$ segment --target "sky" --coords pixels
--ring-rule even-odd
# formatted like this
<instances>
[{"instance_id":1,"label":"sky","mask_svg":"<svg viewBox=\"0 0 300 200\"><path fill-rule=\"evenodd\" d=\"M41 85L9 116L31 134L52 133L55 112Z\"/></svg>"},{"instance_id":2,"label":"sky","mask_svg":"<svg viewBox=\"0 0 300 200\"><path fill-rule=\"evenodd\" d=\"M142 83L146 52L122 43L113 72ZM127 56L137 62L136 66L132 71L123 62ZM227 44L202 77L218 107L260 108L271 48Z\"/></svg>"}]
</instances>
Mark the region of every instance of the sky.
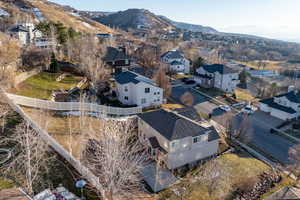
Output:
<instances>
[{"instance_id":1,"label":"sky","mask_svg":"<svg viewBox=\"0 0 300 200\"><path fill-rule=\"evenodd\" d=\"M163 15L173 20L183 22L203 25L212 27L220 31L227 32L251 34L261 36L277 39L300 42L300 0L107 0L52 0L50 1L65 5L69 5L79 10L100 11L116 11L125 10L129 8L142 8L150 10L156 14Z\"/></svg>"}]
</instances>

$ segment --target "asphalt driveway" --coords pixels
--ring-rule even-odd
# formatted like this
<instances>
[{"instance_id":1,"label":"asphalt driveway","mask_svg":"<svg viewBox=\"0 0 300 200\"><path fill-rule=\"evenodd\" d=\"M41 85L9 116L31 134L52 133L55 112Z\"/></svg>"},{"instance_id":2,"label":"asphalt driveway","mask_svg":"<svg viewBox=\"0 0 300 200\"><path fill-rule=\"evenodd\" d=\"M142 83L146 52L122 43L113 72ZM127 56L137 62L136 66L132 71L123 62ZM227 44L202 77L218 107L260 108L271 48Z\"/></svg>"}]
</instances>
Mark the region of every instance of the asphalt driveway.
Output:
<instances>
[{"instance_id":1,"label":"asphalt driveway","mask_svg":"<svg viewBox=\"0 0 300 200\"><path fill-rule=\"evenodd\" d=\"M289 164L288 153L290 148L295 144L291 142L278 135L270 133L270 129L280 125L283 121L277 118L271 116L261 111L256 111L255 113L249 116L249 125L248 132L251 143L261 150L275 158L277 160L284 164ZM242 120L242 116L237 114L236 119L237 123L240 123Z\"/></svg>"},{"instance_id":2,"label":"asphalt driveway","mask_svg":"<svg viewBox=\"0 0 300 200\"><path fill-rule=\"evenodd\" d=\"M270 134L270 129L276 127L284 121L269 115L261 111L257 110L253 114L249 116L249 125L248 132L251 143L261 150L275 158L277 160L284 164L289 164L288 155L288 150L295 144L279 136L274 134ZM212 114L212 119L217 122L224 125L224 118L222 117L225 112L220 110L218 105L213 103L206 97L190 89L186 86L180 86L172 88L172 98L180 104L180 98L185 92L189 92L193 95L194 99L194 108L199 112L207 114ZM238 113L235 117L236 124L240 124L242 120L242 115Z\"/></svg>"}]
</instances>

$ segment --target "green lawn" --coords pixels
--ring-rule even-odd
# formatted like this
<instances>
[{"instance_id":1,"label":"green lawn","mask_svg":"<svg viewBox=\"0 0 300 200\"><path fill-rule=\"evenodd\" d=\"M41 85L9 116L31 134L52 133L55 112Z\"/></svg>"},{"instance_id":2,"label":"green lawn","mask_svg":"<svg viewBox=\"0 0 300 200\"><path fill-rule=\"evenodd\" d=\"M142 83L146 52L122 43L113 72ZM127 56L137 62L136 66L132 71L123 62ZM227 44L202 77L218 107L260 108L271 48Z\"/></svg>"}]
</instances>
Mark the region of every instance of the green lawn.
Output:
<instances>
[{"instance_id":1,"label":"green lawn","mask_svg":"<svg viewBox=\"0 0 300 200\"><path fill-rule=\"evenodd\" d=\"M67 90L75 86L82 78L83 77L68 76L60 82L57 82L56 79L60 74L56 74L44 72L42 72L29 78L23 82L19 85L16 94L24 96L32 97L42 99L49 99L51 95L52 91L63 89L61 90Z\"/></svg>"},{"instance_id":2,"label":"green lawn","mask_svg":"<svg viewBox=\"0 0 300 200\"><path fill-rule=\"evenodd\" d=\"M228 170L230 176L230 180L232 187L228 192L226 196L230 197L232 196L231 191L234 191L241 182L242 181L249 180L249 182L252 177L256 177L262 173L270 170L269 166L245 153L240 153L236 154L234 153L223 155L217 158L217 162L221 165L223 170ZM182 190L182 188L185 188L182 198L188 200L194 200L219 199L220 197L218 196L220 191L225 191L229 183L225 182L220 186L219 190L214 192L212 198L208 194L208 189L205 183L196 179L194 177L200 176L201 168L197 168L186 175L185 179L178 184L166 190L159 193L160 199L180 200L181 198L174 193L173 190ZM192 181L186 177L194 178L194 180Z\"/></svg>"},{"instance_id":3,"label":"green lawn","mask_svg":"<svg viewBox=\"0 0 300 200\"><path fill-rule=\"evenodd\" d=\"M0 190L5 189L9 189L15 187L15 186L12 181L5 179L0 177Z\"/></svg>"}]
</instances>

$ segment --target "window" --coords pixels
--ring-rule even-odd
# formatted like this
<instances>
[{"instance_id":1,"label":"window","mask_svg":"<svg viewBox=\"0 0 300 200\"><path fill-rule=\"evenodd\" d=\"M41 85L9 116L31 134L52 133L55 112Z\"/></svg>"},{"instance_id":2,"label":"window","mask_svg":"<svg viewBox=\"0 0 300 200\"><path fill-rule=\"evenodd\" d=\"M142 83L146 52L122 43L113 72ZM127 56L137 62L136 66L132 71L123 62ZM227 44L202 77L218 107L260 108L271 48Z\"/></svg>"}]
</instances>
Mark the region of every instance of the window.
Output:
<instances>
[{"instance_id":1,"label":"window","mask_svg":"<svg viewBox=\"0 0 300 200\"><path fill-rule=\"evenodd\" d=\"M146 103L146 99L144 97L142 100L141 98L141 103L144 104Z\"/></svg>"},{"instance_id":2,"label":"window","mask_svg":"<svg viewBox=\"0 0 300 200\"><path fill-rule=\"evenodd\" d=\"M125 93L126 92L128 92L128 87L126 85L124 88Z\"/></svg>"},{"instance_id":3,"label":"window","mask_svg":"<svg viewBox=\"0 0 300 200\"><path fill-rule=\"evenodd\" d=\"M198 137L193 137L193 143L197 143L198 141Z\"/></svg>"},{"instance_id":4,"label":"window","mask_svg":"<svg viewBox=\"0 0 300 200\"><path fill-rule=\"evenodd\" d=\"M124 99L127 100L128 100L128 96L125 96Z\"/></svg>"},{"instance_id":5,"label":"window","mask_svg":"<svg viewBox=\"0 0 300 200\"><path fill-rule=\"evenodd\" d=\"M156 95L156 92L154 92L154 95Z\"/></svg>"},{"instance_id":6,"label":"window","mask_svg":"<svg viewBox=\"0 0 300 200\"><path fill-rule=\"evenodd\" d=\"M172 142L171 145L172 148L175 148L176 146L176 142Z\"/></svg>"},{"instance_id":7,"label":"window","mask_svg":"<svg viewBox=\"0 0 300 200\"><path fill-rule=\"evenodd\" d=\"M145 93L150 93L150 88L145 88Z\"/></svg>"},{"instance_id":8,"label":"window","mask_svg":"<svg viewBox=\"0 0 300 200\"><path fill-rule=\"evenodd\" d=\"M161 99L157 99L158 103L160 100Z\"/></svg>"},{"instance_id":9,"label":"window","mask_svg":"<svg viewBox=\"0 0 300 200\"><path fill-rule=\"evenodd\" d=\"M161 92L157 92L158 96L160 93Z\"/></svg>"}]
</instances>

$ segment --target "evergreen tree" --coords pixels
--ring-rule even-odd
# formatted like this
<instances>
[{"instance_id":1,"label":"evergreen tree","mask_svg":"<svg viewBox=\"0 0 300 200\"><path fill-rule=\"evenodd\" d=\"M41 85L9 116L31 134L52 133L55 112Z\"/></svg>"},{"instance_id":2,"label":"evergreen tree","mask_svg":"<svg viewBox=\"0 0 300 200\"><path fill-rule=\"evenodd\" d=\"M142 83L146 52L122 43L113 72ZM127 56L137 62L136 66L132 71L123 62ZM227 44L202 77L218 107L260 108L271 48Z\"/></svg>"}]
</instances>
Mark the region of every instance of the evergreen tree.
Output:
<instances>
[{"instance_id":1,"label":"evergreen tree","mask_svg":"<svg viewBox=\"0 0 300 200\"><path fill-rule=\"evenodd\" d=\"M51 57L50 72L55 73L59 72L59 66L56 58L54 53L52 53Z\"/></svg>"}]
</instances>

